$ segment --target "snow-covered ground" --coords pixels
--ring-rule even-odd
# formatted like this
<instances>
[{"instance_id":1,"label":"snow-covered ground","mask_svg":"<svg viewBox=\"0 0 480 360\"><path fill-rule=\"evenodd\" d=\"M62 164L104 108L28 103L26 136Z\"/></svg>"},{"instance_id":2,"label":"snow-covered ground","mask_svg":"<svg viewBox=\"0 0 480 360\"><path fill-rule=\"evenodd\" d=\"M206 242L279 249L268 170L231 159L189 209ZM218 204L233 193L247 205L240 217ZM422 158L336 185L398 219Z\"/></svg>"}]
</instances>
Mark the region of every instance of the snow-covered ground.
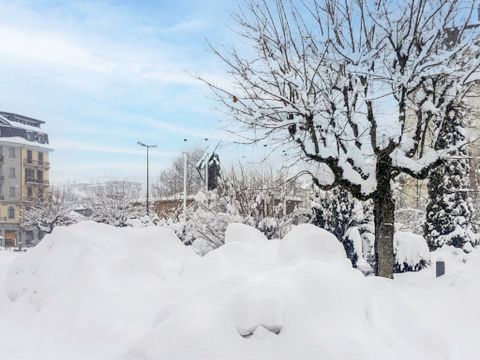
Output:
<instances>
[{"instance_id":1,"label":"snow-covered ground","mask_svg":"<svg viewBox=\"0 0 480 360\"><path fill-rule=\"evenodd\" d=\"M451 249L442 249L431 255L434 260L441 255L447 263L447 274L436 280L432 266L420 272L398 275L395 281L365 276L352 268L337 240L327 232L309 225L296 227L281 241L267 241L261 233L244 225L234 224L227 229L225 245L201 257L180 243L171 230L157 227L136 228L117 228L89 222L85 222L66 228L58 228L35 248L26 253L0 252L0 359L13 360L110 360L146 360L355 359L445 359L472 360L480 358L479 330L480 316L480 250L474 250L469 256Z\"/></svg>"}]
</instances>

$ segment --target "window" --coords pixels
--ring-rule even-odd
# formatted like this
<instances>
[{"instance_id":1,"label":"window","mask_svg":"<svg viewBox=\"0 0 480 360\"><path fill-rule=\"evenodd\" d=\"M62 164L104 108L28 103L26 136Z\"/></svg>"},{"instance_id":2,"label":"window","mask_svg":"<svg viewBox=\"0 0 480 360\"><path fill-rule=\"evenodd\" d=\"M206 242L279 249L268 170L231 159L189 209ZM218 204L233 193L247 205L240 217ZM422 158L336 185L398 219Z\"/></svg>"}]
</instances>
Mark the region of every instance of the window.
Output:
<instances>
[{"instance_id":1,"label":"window","mask_svg":"<svg viewBox=\"0 0 480 360\"><path fill-rule=\"evenodd\" d=\"M33 191L32 187L27 187L27 194L28 200L34 199L33 198Z\"/></svg>"},{"instance_id":2,"label":"window","mask_svg":"<svg viewBox=\"0 0 480 360\"><path fill-rule=\"evenodd\" d=\"M44 154L41 152L39 152L38 155L38 161L41 165L43 163L44 159Z\"/></svg>"},{"instance_id":3,"label":"window","mask_svg":"<svg viewBox=\"0 0 480 360\"><path fill-rule=\"evenodd\" d=\"M15 187L10 187L9 190L9 195L11 198L15 198L16 194Z\"/></svg>"},{"instance_id":4,"label":"window","mask_svg":"<svg viewBox=\"0 0 480 360\"><path fill-rule=\"evenodd\" d=\"M15 148L10 147L9 150L9 157L11 158L15 158L16 156L16 152Z\"/></svg>"},{"instance_id":5,"label":"window","mask_svg":"<svg viewBox=\"0 0 480 360\"><path fill-rule=\"evenodd\" d=\"M25 174L27 181L29 181L33 180L34 176L34 170L32 169L25 169Z\"/></svg>"},{"instance_id":6,"label":"window","mask_svg":"<svg viewBox=\"0 0 480 360\"><path fill-rule=\"evenodd\" d=\"M8 210L8 218L10 219L14 219L15 217L15 209L13 207L9 207Z\"/></svg>"},{"instance_id":7,"label":"window","mask_svg":"<svg viewBox=\"0 0 480 360\"><path fill-rule=\"evenodd\" d=\"M16 177L15 168L11 168L13 167L9 168L9 178L14 178Z\"/></svg>"},{"instance_id":8,"label":"window","mask_svg":"<svg viewBox=\"0 0 480 360\"><path fill-rule=\"evenodd\" d=\"M43 180L43 171L39 170L37 172L37 180L40 182L44 181Z\"/></svg>"},{"instance_id":9,"label":"window","mask_svg":"<svg viewBox=\"0 0 480 360\"><path fill-rule=\"evenodd\" d=\"M27 163L32 163L32 158L33 158L32 154L32 150L27 150Z\"/></svg>"}]
</instances>

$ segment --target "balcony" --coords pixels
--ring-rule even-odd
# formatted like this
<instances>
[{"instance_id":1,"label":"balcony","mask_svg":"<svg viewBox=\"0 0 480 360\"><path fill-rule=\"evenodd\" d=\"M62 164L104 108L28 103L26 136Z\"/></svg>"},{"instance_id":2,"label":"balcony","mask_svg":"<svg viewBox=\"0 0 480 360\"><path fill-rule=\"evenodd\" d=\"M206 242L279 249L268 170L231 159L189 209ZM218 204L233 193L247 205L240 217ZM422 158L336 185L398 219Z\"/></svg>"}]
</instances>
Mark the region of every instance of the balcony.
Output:
<instances>
[{"instance_id":1,"label":"balcony","mask_svg":"<svg viewBox=\"0 0 480 360\"><path fill-rule=\"evenodd\" d=\"M48 180L32 178L31 177L27 177L26 176L25 181L27 184L40 185L47 186L49 185L49 181Z\"/></svg>"},{"instance_id":2,"label":"balcony","mask_svg":"<svg viewBox=\"0 0 480 360\"><path fill-rule=\"evenodd\" d=\"M24 165L26 166L39 167L47 169L51 168L50 167L50 163L46 161L41 160L41 161L27 158L26 160L25 158Z\"/></svg>"}]
</instances>

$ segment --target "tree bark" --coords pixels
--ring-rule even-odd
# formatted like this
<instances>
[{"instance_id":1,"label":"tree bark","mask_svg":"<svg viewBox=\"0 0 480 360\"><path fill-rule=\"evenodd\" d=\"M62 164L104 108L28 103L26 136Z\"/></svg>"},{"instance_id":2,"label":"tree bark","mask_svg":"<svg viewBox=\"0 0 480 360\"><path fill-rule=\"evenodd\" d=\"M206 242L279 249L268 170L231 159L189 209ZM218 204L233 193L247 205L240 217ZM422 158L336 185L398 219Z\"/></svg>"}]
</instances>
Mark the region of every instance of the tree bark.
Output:
<instances>
[{"instance_id":1,"label":"tree bark","mask_svg":"<svg viewBox=\"0 0 480 360\"><path fill-rule=\"evenodd\" d=\"M389 156L381 156L377 163L377 189L376 194L373 199L374 204L375 224L375 255L376 265L375 272L377 276L388 278L393 278L394 260L394 250L393 246L394 236L394 220L395 204L393 194L391 187L391 160Z\"/></svg>"}]
</instances>

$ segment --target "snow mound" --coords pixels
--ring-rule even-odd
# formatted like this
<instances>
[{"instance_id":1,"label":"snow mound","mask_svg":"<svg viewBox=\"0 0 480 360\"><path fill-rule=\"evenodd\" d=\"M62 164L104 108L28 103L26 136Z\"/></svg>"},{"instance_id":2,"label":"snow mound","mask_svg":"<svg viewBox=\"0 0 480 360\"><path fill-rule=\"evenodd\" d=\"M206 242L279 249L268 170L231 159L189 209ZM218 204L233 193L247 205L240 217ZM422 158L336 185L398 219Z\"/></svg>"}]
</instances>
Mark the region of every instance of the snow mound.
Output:
<instances>
[{"instance_id":1,"label":"snow mound","mask_svg":"<svg viewBox=\"0 0 480 360\"><path fill-rule=\"evenodd\" d=\"M394 236L395 268L395 272L413 271L417 271L425 267L430 262L430 254L427 243L423 237L410 232L396 232Z\"/></svg>"},{"instance_id":2,"label":"snow mound","mask_svg":"<svg viewBox=\"0 0 480 360\"><path fill-rule=\"evenodd\" d=\"M260 242L267 241L265 235L258 230L250 226L244 224L238 223L233 223L228 225L225 234L225 243L240 242L246 242L251 244L256 242Z\"/></svg>"},{"instance_id":3,"label":"snow mound","mask_svg":"<svg viewBox=\"0 0 480 360\"><path fill-rule=\"evenodd\" d=\"M310 224L302 224L292 228L292 230L283 238L279 251L279 260L289 263L298 263L304 261L308 261L332 259L335 260L342 259L346 259L345 249L334 235L323 229Z\"/></svg>"},{"instance_id":4,"label":"snow mound","mask_svg":"<svg viewBox=\"0 0 480 360\"><path fill-rule=\"evenodd\" d=\"M164 301L167 283L181 276L187 263L195 261L198 257L192 250L181 243L170 229L151 227L141 229L127 228L118 228L92 222L84 222L69 227L57 228L36 247L17 257L8 268L3 291L0 291L0 349L14 348L20 353L27 352L22 358L54 359L58 358L73 359L114 359L127 350L118 344L128 344L139 330L149 326L157 313L156 304ZM16 358L2 355L0 350L0 358Z\"/></svg>"},{"instance_id":5,"label":"snow mound","mask_svg":"<svg viewBox=\"0 0 480 360\"><path fill-rule=\"evenodd\" d=\"M248 227L235 225L230 228L226 244L201 257L183 245L170 229L156 227L138 228L116 228L87 221L70 227L57 229L37 247L17 257L7 270L5 289L0 291L0 357L21 359L118 360L181 360L204 359L213 360L302 359L447 359L444 341L429 325L414 300L395 287L392 280L364 277L359 271L352 268L341 245L332 234L311 225L296 226L283 240L266 240Z\"/></svg>"}]
</instances>

